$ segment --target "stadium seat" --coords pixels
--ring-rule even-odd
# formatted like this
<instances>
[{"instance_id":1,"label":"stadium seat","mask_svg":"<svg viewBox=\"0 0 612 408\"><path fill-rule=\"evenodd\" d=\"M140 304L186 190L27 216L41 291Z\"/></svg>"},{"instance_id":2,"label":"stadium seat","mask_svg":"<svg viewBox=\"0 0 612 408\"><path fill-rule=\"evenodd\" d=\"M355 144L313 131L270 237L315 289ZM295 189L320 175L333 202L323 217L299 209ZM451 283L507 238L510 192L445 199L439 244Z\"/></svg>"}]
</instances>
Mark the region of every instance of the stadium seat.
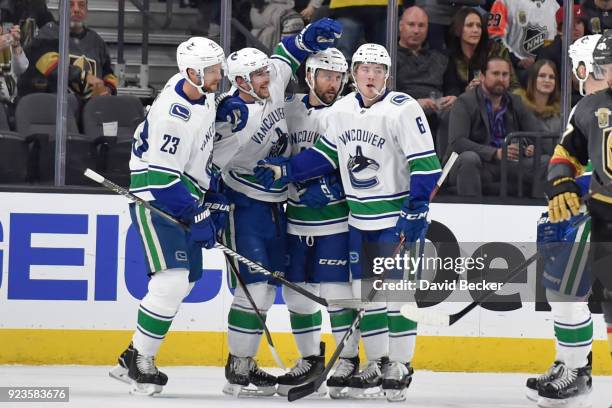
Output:
<instances>
[{"instance_id":1,"label":"stadium seat","mask_svg":"<svg viewBox=\"0 0 612 408\"><path fill-rule=\"evenodd\" d=\"M9 125L4 104L0 104L0 183L5 184L18 183L22 183L26 181L26 173L28 157L28 146L23 136L16 132L11 131Z\"/></svg>"},{"instance_id":2,"label":"stadium seat","mask_svg":"<svg viewBox=\"0 0 612 408\"><path fill-rule=\"evenodd\" d=\"M17 131L24 136L29 146L28 169L27 181L35 181L48 182L54 179L56 116L56 104L57 98L56 94L37 93L27 95L19 100L16 110L16 119ZM79 133L75 116L76 110L72 97L69 97L69 107L67 118L66 163L66 184L94 184L83 176L84 169L92 163L96 154L96 147L92 140L85 135Z\"/></svg>"},{"instance_id":3,"label":"stadium seat","mask_svg":"<svg viewBox=\"0 0 612 408\"><path fill-rule=\"evenodd\" d=\"M101 96L93 99L85 105L82 116L84 131L89 138L101 142L100 149L100 154L96 163L97 170L106 177L122 185L129 185L129 169L128 165L130 157L133 134L137 126L144 118L144 109L139 99L134 96ZM116 128L116 135L109 136L114 133Z\"/></svg>"}]
</instances>

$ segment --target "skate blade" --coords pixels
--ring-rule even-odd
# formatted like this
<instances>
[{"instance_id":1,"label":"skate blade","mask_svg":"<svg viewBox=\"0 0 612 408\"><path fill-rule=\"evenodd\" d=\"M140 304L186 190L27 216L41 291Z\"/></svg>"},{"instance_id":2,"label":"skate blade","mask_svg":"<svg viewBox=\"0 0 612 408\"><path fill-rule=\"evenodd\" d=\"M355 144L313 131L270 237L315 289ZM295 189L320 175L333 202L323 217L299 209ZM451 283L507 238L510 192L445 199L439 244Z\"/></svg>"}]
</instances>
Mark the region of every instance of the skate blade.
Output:
<instances>
[{"instance_id":1,"label":"skate blade","mask_svg":"<svg viewBox=\"0 0 612 408\"><path fill-rule=\"evenodd\" d=\"M235 398L242 397L260 397L273 396L277 391L275 386L263 387L258 387L251 384L246 387L239 384L234 384L226 383L222 391L224 394L232 396Z\"/></svg>"},{"instance_id":2,"label":"skate blade","mask_svg":"<svg viewBox=\"0 0 612 408\"><path fill-rule=\"evenodd\" d=\"M131 384L132 382L128 375L128 370L125 368L119 365L117 365L117 366L110 370L109 372L109 376L114 379L115 379L124 383Z\"/></svg>"},{"instance_id":3,"label":"skate blade","mask_svg":"<svg viewBox=\"0 0 612 408\"><path fill-rule=\"evenodd\" d=\"M375 399L384 397L384 392L380 386L376 387L366 388L365 389L359 388L353 388L349 387L348 394L349 398L360 399Z\"/></svg>"},{"instance_id":4,"label":"skate blade","mask_svg":"<svg viewBox=\"0 0 612 408\"><path fill-rule=\"evenodd\" d=\"M301 385L306 384L306 382L303 382L305 383L294 385L292 385L278 384L276 392L281 396L287 396L290 390ZM307 398L311 396L319 397L323 397L327 395L327 386L323 383L319 388L319 389L309 396L305 398Z\"/></svg>"},{"instance_id":5,"label":"skate blade","mask_svg":"<svg viewBox=\"0 0 612 408\"><path fill-rule=\"evenodd\" d=\"M566 399L555 399L540 397L537 402L537 406L540 408L590 408L592 404L589 391L589 394L585 394Z\"/></svg>"},{"instance_id":6,"label":"skate blade","mask_svg":"<svg viewBox=\"0 0 612 408\"><path fill-rule=\"evenodd\" d=\"M533 390L528 388L526 392L526 398L531 401L537 403L540 397L537 390Z\"/></svg>"},{"instance_id":7,"label":"skate blade","mask_svg":"<svg viewBox=\"0 0 612 408\"><path fill-rule=\"evenodd\" d=\"M335 399L345 399L349 398L349 388L347 387L328 387L329 393L330 398Z\"/></svg>"},{"instance_id":8,"label":"skate blade","mask_svg":"<svg viewBox=\"0 0 612 408\"><path fill-rule=\"evenodd\" d=\"M137 396L152 396L161 392L163 388L163 386L155 384L140 384L134 381L131 381L132 386L130 390L130 394Z\"/></svg>"},{"instance_id":9,"label":"skate blade","mask_svg":"<svg viewBox=\"0 0 612 408\"><path fill-rule=\"evenodd\" d=\"M385 395L388 402L402 402L406 400L408 392L408 388L404 388L400 390L390 389L384 390Z\"/></svg>"}]
</instances>

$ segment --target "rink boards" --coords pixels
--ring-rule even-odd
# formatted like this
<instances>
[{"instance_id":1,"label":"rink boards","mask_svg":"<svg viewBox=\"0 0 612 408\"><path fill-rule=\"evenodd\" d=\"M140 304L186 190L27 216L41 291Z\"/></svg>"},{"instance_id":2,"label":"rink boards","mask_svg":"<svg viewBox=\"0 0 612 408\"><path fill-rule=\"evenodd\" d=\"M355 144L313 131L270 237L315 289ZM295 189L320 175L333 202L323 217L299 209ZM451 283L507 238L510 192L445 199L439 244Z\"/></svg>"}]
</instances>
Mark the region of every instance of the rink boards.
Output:
<instances>
[{"instance_id":1,"label":"rink boards","mask_svg":"<svg viewBox=\"0 0 612 408\"><path fill-rule=\"evenodd\" d=\"M147 281L139 242L130 221L126 199L111 195L0 193L0 364L111 364L129 341L134 327L139 300L145 294ZM441 371L541 371L553 359L552 322L550 312L536 310L535 304L515 297L506 311L500 312L479 308L451 328L420 327L414 366ZM198 282L182 307L161 350L159 360L161 365L223 365L227 354L226 335L227 312L232 298L225 275L224 259L220 252L213 250L204 253L204 278ZM535 225L543 207L446 204L432 204L431 219L445 225L458 242L493 242L519 243L535 241ZM288 314L281 297L277 295L277 301L268 314L268 323L279 353L287 363L298 356L290 331ZM596 314L594 330L595 373L612 374L604 323L601 315ZM264 365L274 363L263 340L259 357ZM514 244L528 258L533 252L533 247ZM456 311L464 304L448 303L441 306ZM327 333L328 354L333 353L334 343ZM324 313L324 331L329 333L329 322ZM501 293L513 295L512 286Z\"/></svg>"}]
</instances>

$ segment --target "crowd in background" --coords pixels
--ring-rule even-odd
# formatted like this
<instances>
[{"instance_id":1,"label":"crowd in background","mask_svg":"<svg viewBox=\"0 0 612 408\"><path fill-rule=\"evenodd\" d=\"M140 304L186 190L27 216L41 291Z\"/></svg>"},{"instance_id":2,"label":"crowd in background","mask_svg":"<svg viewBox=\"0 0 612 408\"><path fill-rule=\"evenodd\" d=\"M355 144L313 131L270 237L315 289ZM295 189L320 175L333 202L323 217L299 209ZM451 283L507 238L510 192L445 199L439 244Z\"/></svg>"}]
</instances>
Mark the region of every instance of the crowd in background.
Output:
<instances>
[{"instance_id":1,"label":"crowd in background","mask_svg":"<svg viewBox=\"0 0 612 408\"><path fill-rule=\"evenodd\" d=\"M559 136L562 128L560 106L560 71L563 24L563 9L556 0L399 0L399 15L396 90L405 92L417 100L425 112L434 136L438 154L443 160L452 150L462 154L458 170L451 177L451 183L460 196L475 196L498 193L499 169L503 139L513 131L547 132ZM0 99L10 120L20 97L35 92L55 93L57 89L58 49L59 28L44 0L2 0L0 4L2 28L0 36ZM343 34L337 45L349 61L356 48L364 42L385 43L387 16L387 0L232 0L233 16L251 32L259 47L269 52L283 36L295 34L311 21L327 15L343 23ZM88 0L70 0L70 44L69 89L79 100L79 110L87 101L100 95L116 95L118 85L107 46L99 35L87 26ZM612 0L585 0L574 6L574 24L571 42L588 34L601 33L612 26ZM518 167L533 166L533 160L545 162L556 140L551 138L545 143L523 140L506 148L510 174ZM200 17L190 29L193 35L202 35L218 40L219 32L220 4L218 0L180 0L179 6L198 8ZM233 31L231 49L235 50L248 45L247 38ZM577 82L573 81L572 105L580 99ZM536 180L531 180L532 194L540 196ZM519 156L526 159L517 164Z\"/></svg>"}]
</instances>

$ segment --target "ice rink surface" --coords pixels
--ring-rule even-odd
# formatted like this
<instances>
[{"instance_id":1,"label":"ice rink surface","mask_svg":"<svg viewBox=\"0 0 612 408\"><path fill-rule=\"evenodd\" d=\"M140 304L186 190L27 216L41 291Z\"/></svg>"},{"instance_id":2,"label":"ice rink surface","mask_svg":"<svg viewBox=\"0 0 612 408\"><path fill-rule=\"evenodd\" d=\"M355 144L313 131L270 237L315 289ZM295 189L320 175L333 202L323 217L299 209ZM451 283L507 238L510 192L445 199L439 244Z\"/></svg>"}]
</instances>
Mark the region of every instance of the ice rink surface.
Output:
<instances>
[{"instance_id":1,"label":"ice rink surface","mask_svg":"<svg viewBox=\"0 0 612 408\"><path fill-rule=\"evenodd\" d=\"M225 382L223 368L219 367L164 367L163 371L169 375L169 381L162 393L154 397L136 397L128 393L129 385L116 381L108 376L109 367L103 366L0 366L0 386L70 386L70 403L12 403L0 402L0 408L9 407L21 408L32 407L50 408L57 407L102 407L106 408L191 407L204 408L213 407L270 408L293 405L301 408L344 407L369 407L373 404L388 404L385 399L371 400L332 400L327 397L311 397L292 403L287 402L286 398L277 396L262 398L235 398L222 394L221 390ZM390 405L417 408L443 407L448 408L485 408L536 407L524 397L524 383L529 374L453 373L416 371L407 402ZM594 390L592 396L593 408L608 408L612 402L612 377L594 377Z\"/></svg>"}]
</instances>

